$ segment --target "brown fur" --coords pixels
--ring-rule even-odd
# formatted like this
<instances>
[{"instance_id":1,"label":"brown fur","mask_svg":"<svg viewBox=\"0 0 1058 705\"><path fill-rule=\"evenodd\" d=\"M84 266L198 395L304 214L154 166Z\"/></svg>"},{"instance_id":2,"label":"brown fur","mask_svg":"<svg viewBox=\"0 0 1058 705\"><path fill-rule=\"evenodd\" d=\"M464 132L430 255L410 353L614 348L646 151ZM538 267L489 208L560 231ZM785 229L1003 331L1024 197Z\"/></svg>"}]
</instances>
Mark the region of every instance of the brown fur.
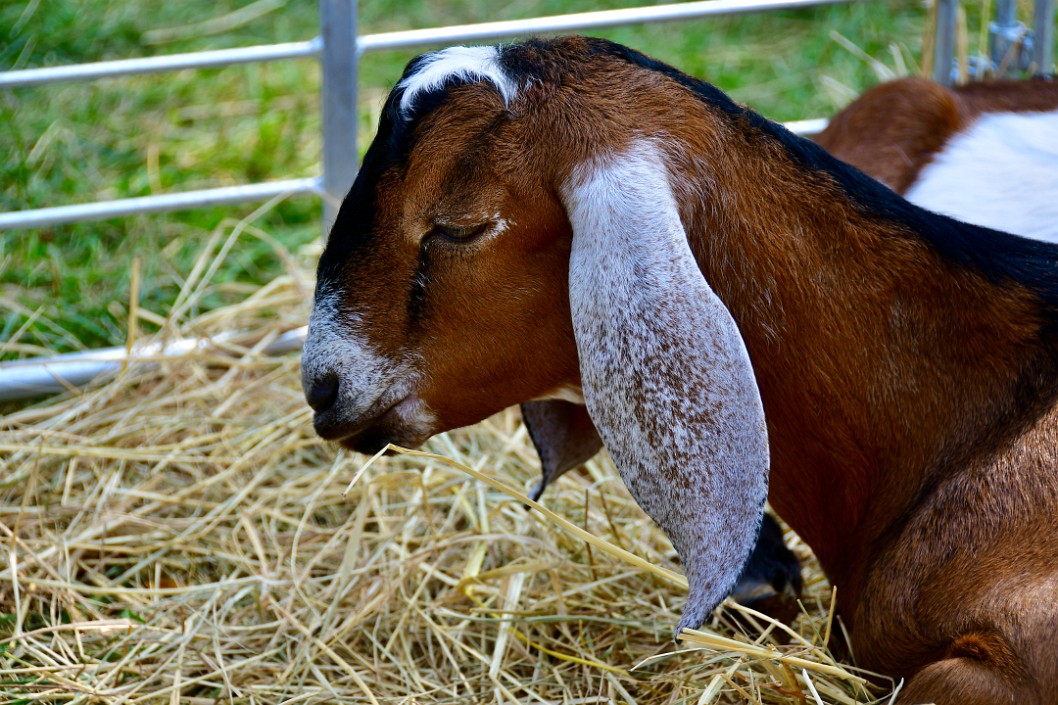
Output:
<instances>
[{"instance_id":1,"label":"brown fur","mask_svg":"<svg viewBox=\"0 0 1058 705\"><path fill-rule=\"evenodd\" d=\"M923 78L905 78L884 83L870 89L831 119L827 128L816 137L816 142L836 156L886 184L899 193L905 193L913 184L921 171L955 134L967 129L982 113L1048 111L1058 109L1058 82L1042 80L1025 81L995 80L948 88Z\"/></svg>"},{"instance_id":2,"label":"brown fur","mask_svg":"<svg viewBox=\"0 0 1058 705\"><path fill-rule=\"evenodd\" d=\"M370 341L378 350L417 357L427 384L420 394L437 416L436 432L474 422L510 405L580 381L567 292L570 228L556 193L573 168L594 154L620 152L633 136L654 139L665 151L683 221L701 271L737 320L755 367L770 429L773 507L812 547L835 586L860 665L911 680L900 702L1058 704L1058 668L1054 643L1058 597L1058 479L1054 356L1041 334L1041 302L1023 287L992 283L976 272L945 261L914 233L864 213L827 173L808 170L744 120L733 121L668 77L601 55L585 40L567 39L546 50L568 80L532 83L509 111L485 84L457 88L419 125L407 168L392 167L378 183L379 209L373 227L380 264L351 261L344 274L345 302L353 310L366 311ZM509 223L509 231L480 243L421 242L437 218L472 223L496 211ZM431 256L423 315L412 323L397 304L425 246ZM957 125L961 114L937 94L941 125ZM917 154L927 142L908 137L904 149Z\"/></svg>"}]
</instances>

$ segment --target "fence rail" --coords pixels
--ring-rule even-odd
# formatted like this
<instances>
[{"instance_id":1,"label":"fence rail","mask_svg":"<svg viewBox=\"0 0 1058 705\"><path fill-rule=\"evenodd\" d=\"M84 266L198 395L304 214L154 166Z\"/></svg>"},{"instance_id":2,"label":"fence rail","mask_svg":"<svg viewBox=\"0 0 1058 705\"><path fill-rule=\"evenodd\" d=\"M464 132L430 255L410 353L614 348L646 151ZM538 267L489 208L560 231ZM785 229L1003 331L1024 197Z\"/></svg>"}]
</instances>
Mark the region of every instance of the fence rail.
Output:
<instances>
[{"instance_id":1,"label":"fence rail","mask_svg":"<svg viewBox=\"0 0 1058 705\"><path fill-rule=\"evenodd\" d=\"M322 181L318 178L306 178L165 194L146 197L123 199L6 213L0 213L0 230L50 227L54 225L126 216L174 211L267 200L279 196L301 194L322 194Z\"/></svg>"},{"instance_id":2,"label":"fence rail","mask_svg":"<svg viewBox=\"0 0 1058 705\"><path fill-rule=\"evenodd\" d=\"M95 380L116 375L129 366L140 368L152 365L165 358L196 353L207 353L237 345L247 348L260 342L262 335L229 333L215 338L185 338L139 345L130 350L124 347L116 347L58 355L54 357L3 363L0 367L0 402L17 400L47 394L58 393L86 385ZM263 355L280 355L301 349L307 334L307 327L300 327L283 333L266 342L259 350Z\"/></svg>"},{"instance_id":3,"label":"fence rail","mask_svg":"<svg viewBox=\"0 0 1058 705\"><path fill-rule=\"evenodd\" d=\"M646 24L786 9L796 9L823 5L846 4L865 0L707 0L703 1L549 16L519 20L490 22L416 30L408 30L360 37L358 47L361 52L385 49L412 48L442 43L501 39L537 33L557 33L635 24Z\"/></svg>"},{"instance_id":4,"label":"fence rail","mask_svg":"<svg viewBox=\"0 0 1058 705\"><path fill-rule=\"evenodd\" d=\"M0 73L0 89L46 85L53 83L92 80L193 69L223 67L240 64L318 57L322 48L322 42L317 38L309 41L195 52L120 60L9 71Z\"/></svg>"}]
</instances>

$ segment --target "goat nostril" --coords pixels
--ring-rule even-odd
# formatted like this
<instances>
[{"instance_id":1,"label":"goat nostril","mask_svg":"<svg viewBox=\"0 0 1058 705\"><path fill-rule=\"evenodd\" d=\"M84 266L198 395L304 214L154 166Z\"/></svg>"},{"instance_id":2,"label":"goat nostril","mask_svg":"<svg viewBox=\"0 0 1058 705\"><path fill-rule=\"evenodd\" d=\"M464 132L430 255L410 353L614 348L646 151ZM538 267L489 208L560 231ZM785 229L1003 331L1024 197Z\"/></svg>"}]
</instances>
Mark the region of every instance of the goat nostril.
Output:
<instances>
[{"instance_id":1,"label":"goat nostril","mask_svg":"<svg viewBox=\"0 0 1058 705\"><path fill-rule=\"evenodd\" d=\"M317 412L325 411L333 406L338 397L339 385L339 378L334 372L329 372L316 379L306 393L306 400L310 407Z\"/></svg>"}]
</instances>

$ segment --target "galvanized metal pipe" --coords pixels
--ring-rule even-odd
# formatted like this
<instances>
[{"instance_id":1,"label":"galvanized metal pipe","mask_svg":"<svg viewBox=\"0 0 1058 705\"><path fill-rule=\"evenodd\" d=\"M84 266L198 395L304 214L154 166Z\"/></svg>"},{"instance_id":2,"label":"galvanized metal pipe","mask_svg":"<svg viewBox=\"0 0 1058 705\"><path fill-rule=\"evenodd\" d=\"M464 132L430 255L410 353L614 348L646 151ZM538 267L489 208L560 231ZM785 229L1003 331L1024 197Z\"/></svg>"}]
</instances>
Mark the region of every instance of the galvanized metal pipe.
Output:
<instances>
[{"instance_id":1,"label":"galvanized metal pipe","mask_svg":"<svg viewBox=\"0 0 1058 705\"><path fill-rule=\"evenodd\" d=\"M1016 4L1015 0L996 0L995 13L995 23L1003 27L1013 25L1017 23L1016 12Z\"/></svg>"},{"instance_id":2,"label":"galvanized metal pipe","mask_svg":"<svg viewBox=\"0 0 1058 705\"><path fill-rule=\"evenodd\" d=\"M367 35L361 36L357 45L360 52L417 47L463 41L475 41L543 33L563 32L635 24L642 24L784 9L792 9L853 2L858 0L708 0L704 1L580 13L516 20L491 22Z\"/></svg>"},{"instance_id":3,"label":"galvanized metal pipe","mask_svg":"<svg viewBox=\"0 0 1058 705\"><path fill-rule=\"evenodd\" d=\"M1054 70L1054 51L1056 12L1056 0L1036 0L1035 4L1033 58L1037 74L1051 74Z\"/></svg>"},{"instance_id":4,"label":"galvanized metal pipe","mask_svg":"<svg viewBox=\"0 0 1058 705\"><path fill-rule=\"evenodd\" d=\"M934 33L933 60L933 80L943 85L951 85L953 81L953 65L958 4L958 0L936 0L936 24Z\"/></svg>"},{"instance_id":5,"label":"galvanized metal pipe","mask_svg":"<svg viewBox=\"0 0 1058 705\"><path fill-rule=\"evenodd\" d=\"M795 121L791 121L783 123L786 128L795 134L802 136L813 136L823 131L829 123L829 118L817 118L813 119L807 119Z\"/></svg>"},{"instance_id":6,"label":"galvanized metal pipe","mask_svg":"<svg viewBox=\"0 0 1058 705\"><path fill-rule=\"evenodd\" d=\"M312 58L319 55L321 48L320 38L307 41L256 46L110 61L0 72L0 88L13 88L44 85L53 83L88 80L175 71L185 69L197 69L299 58Z\"/></svg>"},{"instance_id":7,"label":"galvanized metal pipe","mask_svg":"<svg viewBox=\"0 0 1058 705\"><path fill-rule=\"evenodd\" d=\"M354 181L359 163L357 143L357 89L358 81L357 20L358 8L356 0L319 0L320 22L323 49L321 102L323 149L323 232L328 234L342 200Z\"/></svg>"},{"instance_id":8,"label":"galvanized metal pipe","mask_svg":"<svg viewBox=\"0 0 1058 705\"><path fill-rule=\"evenodd\" d=\"M81 222L134 215L163 212L267 200L276 196L302 194L320 194L320 181L316 178L305 178L149 196L4 213L0 213L0 230L39 228L74 222Z\"/></svg>"},{"instance_id":9,"label":"galvanized metal pipe","mask_svg":"<svg viewBox=\"0 0 1058 705\"><path fill-rule=\"evenodd\" d=\"M117 347L59 355L53 357L0 363L0 401L12 401L62 392L116 375L126 366L147 366L158 363L159 358L176 357L195 352L204 352L238 340L237 334L225 334L214 338L192 338L146 344L134 348L131 353L124 347ZM308 327L302 327L281 334L262 349L264 355L274 356L298 350L303 346Z\"/></svg>"},{"instance_id":10,"label":"galvanized metal pipe","mask_svg":"<svg viewBox=\"0 0 1058 705\"><path fill-rule=\"evenodd\" d=\"M997 0L994 20L989 24L989 51L992 67L1000 76L1010 72L1022 71L1028 68L1029 59L1027 49L1032 42L1032 38L1025 25L1017 20L1017 8L1015 0Z\"/></svg>"}]
</instances>

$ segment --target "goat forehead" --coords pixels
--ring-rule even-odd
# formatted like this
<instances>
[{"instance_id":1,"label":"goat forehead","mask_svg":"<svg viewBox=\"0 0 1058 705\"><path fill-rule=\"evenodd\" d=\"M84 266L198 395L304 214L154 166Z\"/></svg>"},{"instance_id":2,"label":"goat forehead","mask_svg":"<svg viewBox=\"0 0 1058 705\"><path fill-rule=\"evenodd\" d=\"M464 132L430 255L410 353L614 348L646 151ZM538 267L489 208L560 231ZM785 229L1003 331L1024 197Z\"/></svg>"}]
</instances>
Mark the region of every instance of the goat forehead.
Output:
<instances>
[{"instance_id":1,"label":"goat forehead","mask_svg":"<svg viewBox=\"0 0 1058 705\"><path fill-rule=\"evenodd\" d=\"M415 71L401 81L397 88L404 89L400 101L400 112L406 117L410 114L419 95L443 88L448 82L456 80L463 81L487 80L496 87L507 106L517 94L519 88L517 83L504 69L500 62L500 49L495 46L483 46L477 47L455 46L423 56Z\"/></svg>"}]
</instances>

